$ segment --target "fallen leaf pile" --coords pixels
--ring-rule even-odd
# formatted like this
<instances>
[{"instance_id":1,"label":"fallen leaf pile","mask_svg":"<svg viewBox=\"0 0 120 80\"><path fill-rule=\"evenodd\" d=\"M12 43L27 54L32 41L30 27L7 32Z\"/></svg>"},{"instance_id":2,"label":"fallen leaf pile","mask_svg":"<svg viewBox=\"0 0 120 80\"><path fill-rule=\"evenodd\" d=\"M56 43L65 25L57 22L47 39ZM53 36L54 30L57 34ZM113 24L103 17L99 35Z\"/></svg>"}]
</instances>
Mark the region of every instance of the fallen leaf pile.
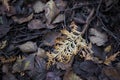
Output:
<instances>
[{"instance_id":1,"label":"fallen leaf pile","mask_svg":"<svg viewBox=\"0 0 120 80\"><path fill-rule=\"evenodd\" d=\"M120 0L0 0L0 80L120 80L120 21Z\"/></svg>"}]
</instances>

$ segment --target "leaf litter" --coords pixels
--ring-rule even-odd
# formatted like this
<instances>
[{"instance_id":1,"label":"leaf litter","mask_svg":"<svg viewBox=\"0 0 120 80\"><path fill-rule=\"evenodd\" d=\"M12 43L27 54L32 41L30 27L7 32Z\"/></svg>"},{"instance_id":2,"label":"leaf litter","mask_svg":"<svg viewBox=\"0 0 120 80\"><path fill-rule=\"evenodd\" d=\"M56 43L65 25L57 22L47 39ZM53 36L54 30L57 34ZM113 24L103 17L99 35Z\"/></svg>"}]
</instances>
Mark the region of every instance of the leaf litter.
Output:
<instances>
[{"instance_id":1,"label":"leaf litter","mask_svg":"<svg viewBox=\"0 0 120 80\"><path fill-rule=\"evenodd\" d=\"M35 0L1 0L0 3L0 78L4 80L120 80L120 53L120 41L119 37L120 31L119 23L120 19L119 15L120 13L119 9L120 5L120 0L99 0L95 1L89 0Z\"/></svg>"}]
</instances>

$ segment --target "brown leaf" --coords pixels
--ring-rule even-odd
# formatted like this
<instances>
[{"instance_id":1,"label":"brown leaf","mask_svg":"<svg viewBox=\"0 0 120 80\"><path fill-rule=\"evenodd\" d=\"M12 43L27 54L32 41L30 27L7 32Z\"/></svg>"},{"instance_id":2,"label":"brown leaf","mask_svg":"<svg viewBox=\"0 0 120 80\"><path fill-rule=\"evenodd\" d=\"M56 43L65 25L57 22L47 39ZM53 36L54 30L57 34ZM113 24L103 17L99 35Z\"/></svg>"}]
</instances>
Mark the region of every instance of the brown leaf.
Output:
<instances>
[{"instance_id":1,"label":"brown leaf","mask_svg":"<svg viewBox=\"0 0 120 80\"><path fill-rule=\"evenodd\" d=\"M45 15L47 19L47 23L49 24L53 23L52 22L59 13L60 12L55 3L53 0L51 0L47 2L45 8Z\"/></svg>"},{"instance_id":2,"label":"brown leaf","mask_svg":"<svg viewBox=\"0 0 120 80\"><path fill-rule=\"evenodd\" d=\"M28 52L26 53L33 52L37 51L37 47L36 43L29 41L27 42L22 44L18 46L22 52Z\"/></svg>"},{"instance_id":3,"label":"brown leaf","mask_svg":"<svg viewBox=\"0 0 120 80\"><path fill-rule=\"evenodd\" d=\"M65 9L67 6L67 1L61 0L55 0L55 2L60 11L66 10Z\"/></svg>"},{"instance_id":4,"label":"brown leaf","mask_svg":"<svg viewBox=\"0 0 120 80\"><path fill-rule=\"evenodd\" d=\"M46 80L61 80L59 76L58 76L53 72L48 72L46 78Z\"/></svg>"},{"instance_id":5,"label":"brown leaf","mask_svg":"<svg viewBox=\"0 0 120 80\"><path fill-rule=\"evenodd\" d=\"M0 38L1 38L7 34L9 32L10 28L8 25L0 25Z\"/></svg>"},{"instance_id":6,"label":"brown leaf","mask_svg":"<svg viewBox=\"0 0 120 80\"><path fill-rule=\"evenodd\" d=\"M82 79L78 76L72 71L67 71L69 72L66 72L63 78L63 80L84 80Z\"/></svg>"},{"instance_id":7,"label":"brown leaf","mask_svg":"<svg viewBox=\"0 0 120 80\"><path fill-rule=\"evenodd\" d=\"M26 70L30 70L34 68L34 62L35 54L32 54L23 59L17 59L17 60L13 66L13 70L14 74L16 72L21 72Z\"/></svg>"},{"instance_id":8,"label":"brown leaf","mask_svg":"<svg viewBox=\"0 0 120 80\"><path fill-rule=\"evenodd\" d=\"M115 61L116 57L120 52L118 52L112 55L107 58L106 59L104 62L104 64L108 65L113 61Z\"/></svg>"},{"instance_id":9,"label":"brown leaf","mask_svg":"<svg viewBox=\"0 0 120 80\"><path fill-rule=\"evenodd\" d=\"M56 37L57 38L62 34L58 32L48 32L45 36L44 41L43 39L43 44L49 46L51 46L55 44Z\"/></svg>"},{"instance_id":10,"label":"brown leaf","mask_svg":"<svg viewBox=\"0 0 120 80\"><path fill-rule=\"evenodd\" d=\"M107 40L108 36L106 34L99 31L93 28L91 28L89 32L90 32L90 34L89 38L92 43L98 45L96 46L101 46L105 44L106 41L107 43L108 39Z\"/></svg>"},{"instance_id":11,"label":"brown leaf","mask_svg":"<svg viewBox=\"0 0 120 80\"><path fill-rule=\"evenodd\" d=\"M8 3L9 0L2 0L3 4L7 10L8 12L10 9L10 7Z\"/></svg>"},{"instance_id":12,"label":"brown leaf","mask_svg":"<svg viewBox=\"0 0 120 80\"><path fill-rule=\"evenodd\" d=\"M15 16L12 17L13 20L18 23L21 24L25 22L26 22L30 21L33 17L33 13L28 16L29 17L18 18Z\"/></svg>"},{"instance_id":13,"label":"brown leaf","mask_svg":"<svg viewBox=\"0 0 120 80\"><path fill-rule=\"evenodd\" d=\"M28 28L31 29L39 29L46 28L45 24L42 23L41 20L37 19L34 19L28 23Z\"/></svg>"},{"instance_id":14,"label":"brown leaf","mask_svg":"<svg viewBox=\"0 0 120 80\"><path fill-rule=\"evenodd\" d=\"M64 14L59 14L52 23L53 24L59 23L63 21L64 19Z\"/></svg>"},{"instance_id":15,"label":"brown leaf","mask_svg":"<svg viewBox=\"0 0 120 80\"><path fill-rule=\"evenodd\" d=\"M36 52L36 55L42 58L45 58L46 57L46 53L44 49L40 48L38 48L38 52Z\"/></svg>"},{"instance_id":16,"label":"brown leaf","mask_svg":"<svg viewBox=\"0 0 120 80\"><path fill-rule=\"evenodd\" d=\"M15 79L17 78L11 73L7 73L6 75L2 76L2 80L17 80L19 79Z\"/></svg>"},{"instance_id":17,"label":"brown leaf","mask_svg":"<svg viewBox=\"0 0 120 80\"><path fill-rule=\"evenodd\" d=\"M36 14L37 13L42 12L44 10L45 4L40 1L39 1L35 2L35 4L33 6L33 8Z\"/></svg>"},{"instance_id":18,"label":"brown leaf","mask_svg":"<svg viewBox=\"0 0 120 80\"><path fill-rule=\"evenodd\" d=\"M110 79L111 80L120 80L120 73L116 68L112 67L105 67L104 69L103 67L102 73L109 77Z\"/></svg>"}]
</instances>

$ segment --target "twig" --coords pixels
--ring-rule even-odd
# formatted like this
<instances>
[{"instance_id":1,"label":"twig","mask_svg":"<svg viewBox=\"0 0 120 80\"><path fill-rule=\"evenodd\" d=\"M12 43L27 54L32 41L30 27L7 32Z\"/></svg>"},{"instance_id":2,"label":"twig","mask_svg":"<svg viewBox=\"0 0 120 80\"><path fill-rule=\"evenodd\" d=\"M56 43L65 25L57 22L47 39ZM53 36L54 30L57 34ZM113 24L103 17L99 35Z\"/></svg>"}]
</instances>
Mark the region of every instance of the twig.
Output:
<instances>
[{"instance_id":1,"label":"twig","mask_svg":"<svg viewBox=\"0 0 120 80\"><path fill-rule=\"evenodd\" d=\"M93 9L95 8L93 8L86 21L86 24L84 25L84 29L82 30L81 35L85 35L84 34L88 28L90 23L92 20L93 19L91 19L93 15L95 10Z\"/></svg>"}]
</instances>

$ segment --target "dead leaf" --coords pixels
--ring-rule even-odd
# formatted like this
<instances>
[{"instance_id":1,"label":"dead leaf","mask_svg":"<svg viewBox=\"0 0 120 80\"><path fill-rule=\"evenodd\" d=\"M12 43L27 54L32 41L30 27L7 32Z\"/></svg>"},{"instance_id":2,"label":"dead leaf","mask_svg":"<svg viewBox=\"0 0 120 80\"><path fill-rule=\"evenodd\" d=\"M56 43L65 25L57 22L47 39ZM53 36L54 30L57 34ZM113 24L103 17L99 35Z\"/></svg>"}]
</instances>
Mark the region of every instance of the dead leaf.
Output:
<instances>
[{"instance_id":1,"label":"dead leaf","mask_svg":"<svg viewBox=\"0 0 120 80\"><path fill-rule=\"evenodd\" d=\"M35 56L35 59L34 68L28 71L27 70L27 75L29 75L29 77L33 80L45 80L46 74L46 61L42 58L38 57L40 56Z\"/></svg>"},{"instance_id":2,"label":"dead leaf","mask_svg":"<svg viewBox=\"0 0 120 80\"><path fill-rule=\"evenodd\" d=\"M53 0L51 0L47 2L45 6L45 15L47 19L47 23L49 24L53 23L52 22L56 17L59 13L60 12L55 3Z\"/></svg>"},{"instance_id":3,"label":"dead leaf","mask_svg":"<svg viewBox=\"0 0 120 80\"><path fill-rule=\"evenodd\" d=\"M116 60L116 57L120 52L118 52L106 58L106 61L105 59L104 64L109 65L111 62Z\"/></svg>"},{"instance_id":4,"label":"dead leaf","mask_svg":"<svg viewBox=\"0 0 120 80\"><path fill-rule=\"evenodd\" d=\"M69 63L65 63L59 62L56 63L58 69L66 70L70 70L74 59L74 56L73 56L70 61Z\"/></svg>"},{"instance_id":5,"label":"dead leaf","mask_svg":"<svg viewBox=\"0 0 120 80\"><path fill-rule=\"evenodd\" d=\"M57 32L48 32L45 36L43 42L43 44L49 46L53 46L55 43L56 38L60 37L61 33Z\"/></svg>"},{"instance_id":6,"label":"dead leaf","mask_svg":"<svg viewBox=\"0 0 120 80\"><path fill-rule=\"evenodd\" d=\"M22 62L24 59L20 57L18 58L17 59L12 68L12 72L14 73L19 72L21 72L23 67L20 66L22 66Z\"/></svg>"},{"instance_id":7,"label":"dead leaf","mask_svg":"<svg viewBox=\"0 0 120 80\"><path fill-rule=\"evenodd\" d=\"M7 34L9 32L10 28L8 25L0 25L0 38L1 38Z\"/></svg>"},{"instance_id":8,"label":"dead leaf","mask_svg":"<svg viewBox=\"0 0 120 80\"><path fill-rule=\"evenodd\" d=\"M25 22L26 22L30 21L33 17L33 13L28 16L29 17L18 18L15 16L12 17L13 20L18 23L21 24Z\"/></svg>"},{"instance_id":9,"label":"dead leaf","mask_svg":"<svg viewBox=\"0 0 120 80\"><path fill-rule=\"evenodd\" d=\"M64 14L59 14L52 23L53 24L59 23L63 21L64 21Z\"/></svg>"},{"instance_id":10,"label":"dead leaf","mask_svg":"<svg viewBox=\"0 0 120 80\"><path fill-rule=\"evenodd\" d=\"M109 77L110 80L120 80L120 73L116 68L112 67L105 67L104 69L103 67L102 73Z\"/></svg>"},{"instance_id":11,"label":"dead leaf","mask_svg":"<svg viewBox=\"0 0 120 80\"><path fill-rule=\"evenodd\" d=\"M28 70L32 70L34 67L34 62L35 56L36 55L32 54L30 55L23 60L22 63L22 67L21 65L22 69L23 70L25 70L23 71Z\"/></svg>"},{"instance_id":12,"label":"dead leaf","mask_svg":"<svg viewBox=\"0 0 120 80\"><path fill-rule=\"evenodd\" d=\"M78 77L73 71L68 71L70 72L66 72L63 78L63 80L82 80L84 79L81 79L79 75Z\"/></svg>"},{"instance_id":13,"label":"dead leaf","mask_svg":"<svg viewBox=\"0 0 120 80\"><path fill-rule=\"evenodd\" d=\"M89 38L92 43L98 45L96 46L101 46L105 44L105 42L109 41L108 40L108 36L104 33L97 30L93 28L92 27L89 31L90 35Z\"/></svg>"},{"instance_id":14,"label":"dead leaf","mask_svg":"<svg viewBox=\"0 0 120 80\"><path fill-rule=\"evenodd\" d=\"M83 62L80 64L80 69L89 73L92 74L96 72L98 67L97 64L94 63L94 62L90 60L87 60Z\"/></svg>"},{"instance_id":15,"label":"dead leaf","mask_svg":"<svg viewBox=\"0 0 120 80\"><path fill-rule=\"evenodd\" d=\"M21 59L20 58L18 59L17 60L13 66L12 69L13 69L13 73L20 72L27 70L32 70L34 67L34 62L35 54L31 54L25 58Z\"/></svg>"},{"instance_id":16,"label":"dead leaf","mask_svg":"<svg viewBox=\"0 0 120 80\"><path fill-rule=\"evenodd\" d=\"M108 53L109 52L111 51L112 47L113 46L109 45L103 50Z\"/></svg>"},{"instance_id":17,"label":"dead leaf","mask_svg":"<svg viewBox=\"0 0 120 80\"><path fill-rule=\"evenodd\" d=\"M3 5L4 5L8 12L10 9L10 7L8 1L10 0L2 0Z\"/></svg>"},{"instance_id":18,"label":"dead leaf","mask_svg":"<svg viewBox=\"0 0 120 80\"><path fill-rule=\"evenodd\" d=\"M22 52L28 52L26 53L33 52L37 51L37 47L36 43L29 41L25 43L18 46Z\"/></svg>"},{"instance_id":19,"label":"dead leaf","mask_svg":"<svg viewBox=\"0 0 120 80\"><path fill-rule=\"evenodd\" d=\"M5 63L2 67L2 72L7 73L9 72L8 65L6 64Z\"/></svg>"},{"instance_id":20,"label":"dead leaf","mask_svg":"<svg viewBox=\"0 0 120 80\"><path fill-rule=\"evenodd\" d=\"M2 80L19 80L11 73L7 73L7 74L2 76Z\"/></svg>"},{"instance_id":21,"label":"dead leaf","mask_svg":"<svg viewBox=\"0 0 120 80\"><path fill-rule=\"evenodd\" d=\"M65 9L67 6L67 1L61 0L55 0L55 2L60 11L66 10Z\"/></svg>"},{"instance_id":22,"label":"dead leaf","mask_svg":"<svg viewBox=\"0 0 120 80\"><path fill-rule=\"evenodd\" d=\"M60 80L62 79L53 72L48 72L46 78L46 80Z\"/></svg>"},{"instance_id":23,"label":"dead leaf","mask_svg":"<svg viewBox=\"0 0 120 80\"><path fill-rule=\"evenodd\" d=\"M42 12L44 10L45 4L40 1L39 1L35 2L35 4L33 6L33 8L36 14L37 13Z\"/></svg>"},{"instance_id":24,"label":"dead leaf","mask_svg":"<svg viewBox=\"0 0 120 80\"><path fill-rule=\"evenodd\" d=\"M44 49L40 48L38 48L38 52L36 52L36 55L42 58L45 58L46 57L46 53Z\"/></svg>"},{"instance_id":25,"label":"dead leaf","mask_svg":"<svg viewBox=\"0 0 120 80\"><path fill-rule=\"evenodd\" d=\"M41 20L37 19L34 19L28 23L28 28L31 29L39 29L46 28L45 24L43 24Z\"/></svg>"},{"instance_id":26,"label":"dead leaf","mask_svg":"<svg viewBox=\"0 0 120 80\"><path fill-rule=\"evenodd\" d=\"M0 44L0 50L5 48L7 44L7 43L6 39L4 42L3 40Z\"/></svg>"}]
</instances>

